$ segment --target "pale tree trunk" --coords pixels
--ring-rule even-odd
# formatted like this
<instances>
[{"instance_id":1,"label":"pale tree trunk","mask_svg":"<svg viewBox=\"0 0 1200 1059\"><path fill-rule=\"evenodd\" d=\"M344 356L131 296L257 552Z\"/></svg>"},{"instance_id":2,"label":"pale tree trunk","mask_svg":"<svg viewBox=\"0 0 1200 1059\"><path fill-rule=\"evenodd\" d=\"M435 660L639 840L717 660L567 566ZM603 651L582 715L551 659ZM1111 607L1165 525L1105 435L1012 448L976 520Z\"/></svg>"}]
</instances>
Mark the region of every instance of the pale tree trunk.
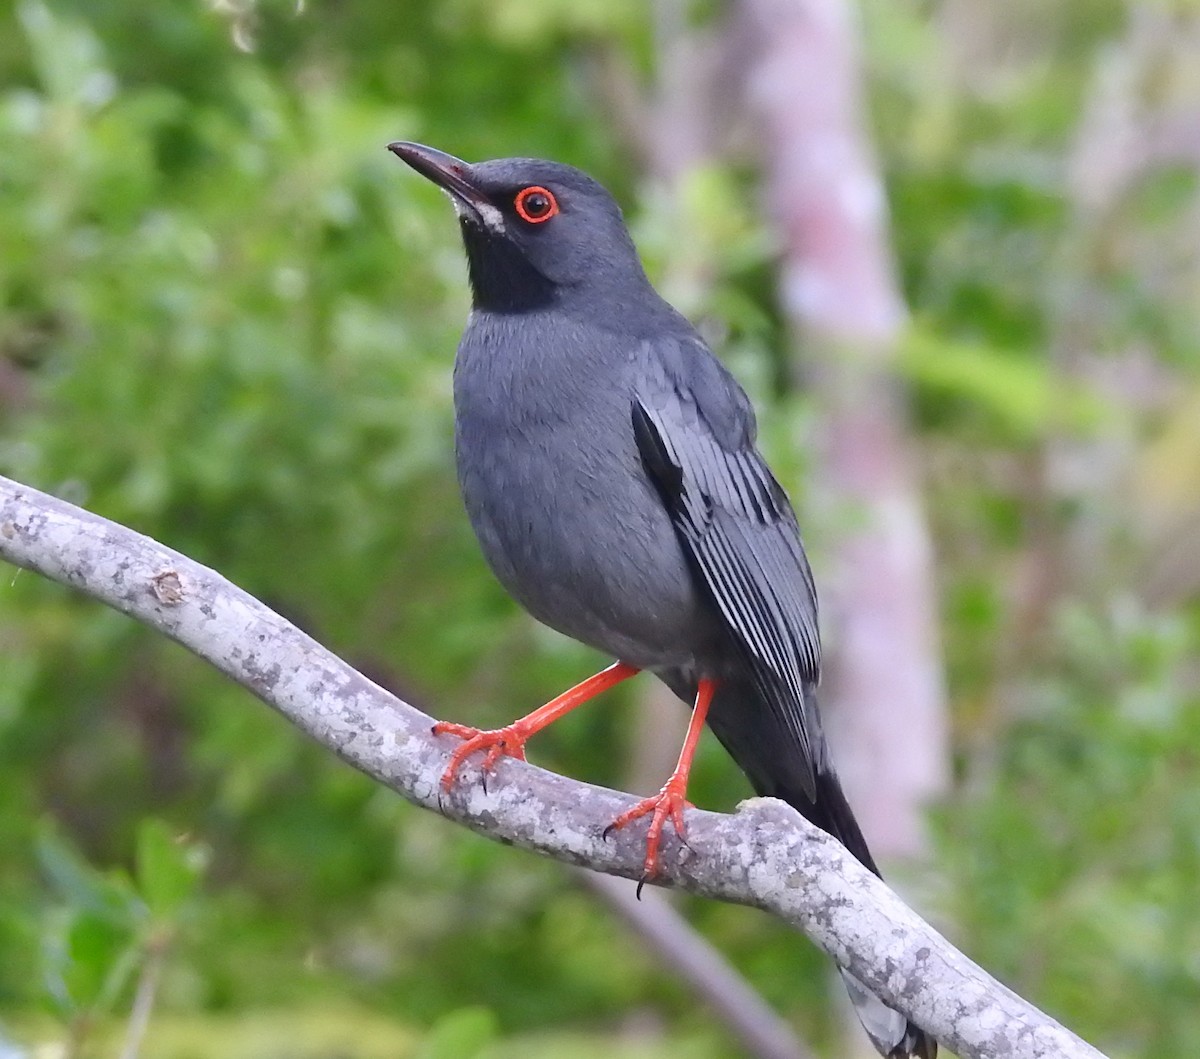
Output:
<instances>
[{"instance_id":1,"label":"pale tree trunk","mask_svg":"<svg viewBox=\"0 0 1200 1059\"><path fill-rule=\"evenodd\" d=\"M947 787L949 733L937 627L933 562L904 395L891 366L907 317L889 253L884 187L865 132L860 88L861 68L854 12L844 0L744 0L741 10L758 42L747 80L750 99L761 125L768 205L783 251L780 294L806 380L820 412L820 436L814 488L828 497L831 525L818 572L827 647L823 695L836 761L870 844L882 858L919 855L926 849L923 809Z\"/></svg>"},{"instance_id":2,"label":"pale tree trunk","mask_svg":"<svg viewBox=\"0 0 1200 1059\"><path fill-rule=\"evenodd\" d=\"M1074 282L1057 301L1051 351L1055 368L1075 387L1099 394L1112 410L1101 436L1053 435L1046 445L1047 477L1057 499L1065 497L1093 514L1071 526L1066 548L1073 563L1066 573L1073 585L1096 583L1096 570L1122 570L1131 559L1129 529L1141 544L1137 571L1123 574L1152 606L1170 606L1200 591L1200 393L1189 370L1182 371L1152 334L1114 339L1111 323L1111 275L1121 272L1134 276L1141 291L1158 300L1163 320L1198 302L1200 282L1200 194L1176 209L1172 222L1147 239L1130 215L1140 186L1164 168L1200 174L1200 93L1194 72L1200 68L1200 15L1165 5L1131 3L1124 33L1096 56L1091 88L1067 163L1072 223L1060 254ZM1117 496L1116 517L1098 518L1094 512L1112 510ZM1147 444L1147 423L1156 427Z\"/></svg>"},{"instance_id":3,"label":"pale tree trunk","mask_svg":"<svg viewBox=\"0 0 1200 1059\"><path fill-rule=\"evenodd\" d=\"M647 99L617 53L606 53L598 70L600 91L636 151L650 186L651 208L668 213L676 237L664 260L659 289L685 313L696 316L711 285L713 261L690 239L685 200L689 179L722 152L745 101L734 86L749 75L755 111L766 119L772 215L785 235L784 298L795 336L803 334L819 353L813 375L826 416L821 480L848 525L820 576L826 621L834 649L825 691L839 766L868 836L881 855L918 854L924 849L922 808L945 787L948 738L935 623L931 561L901 401L886 365L905 319L887 251L882 189L861 130L856 91L857 63L847 11L839 4L744 3L714 27L688 27L681 0L661 0L655 5L657 78ZM639 792L656 789L674 762L686 714L665 690L650 686L640 703L630 782Z\"/></svg>"}]
</instances>

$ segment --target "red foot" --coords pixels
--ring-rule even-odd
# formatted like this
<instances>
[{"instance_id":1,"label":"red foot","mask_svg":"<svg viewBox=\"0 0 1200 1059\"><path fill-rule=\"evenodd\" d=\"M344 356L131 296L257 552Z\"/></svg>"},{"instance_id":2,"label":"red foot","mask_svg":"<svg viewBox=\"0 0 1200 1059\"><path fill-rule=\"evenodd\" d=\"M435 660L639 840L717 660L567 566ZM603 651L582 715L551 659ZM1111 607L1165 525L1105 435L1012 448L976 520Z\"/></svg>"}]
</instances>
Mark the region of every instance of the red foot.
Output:
<instances>
[{"instance_id":1,"label":"red foot","mask_svg":"<svg viewBox=\"0 0 1200 1059\"><path fill-rule=\"evenodd\" d=\"M658 854L663 827L669 817L679 838L685 840L684 809L694 807L685 799L687 775L677 773L671 776L658 795L644 799L617 817L604 831L605 836L648 814L652 814L648 830L642 882L653 879L658 873Z\"/></svg>"},{"instance_id":2,"label":"red foot","mask_svg":"<svg viewBox=\"0 0 1200 1059\"><path fill-rule=\"evenodd\" d=\"M439 722L432 727L433 735L450 734L463 739L464 743L455 750L441 780L442 788L448 792L453 785L456 775L470 755L478 751L486 751L480 767L484 773L492 772L501 755L525 760L524 744L532 733L520 729L520 722L495 730L481 730L476 728L448 722Z\"/></svg>"},{"instance_id":3,"label":"red foot","mask_svg":"<svg viewBox=\"0 0 1200 1059\"><path fill-rule=\"evenodd\" d=\"M524 745L529 738L548 725L603 691L635 675L639 670L624 663L616 663L575 686L529 714L500 729L486 730L442 721L433 726L433 734L453 734L466 741L455 750L440 783L447 793L453 784L456 775L468 757L477 751L486 751L482 766L485 776L503 755L525 760Z\"/></svg>"},{"instance_id":4,"label":"red foot","mask_svg":"<svg viewBox=\"0 0 1200 1059\"><path fill-rule=\"evenodd\" d=\"M692 806L686 799L686 789L692 763L706 716L717 686L715 679L706 678L699 680L695 703L682 750L676 768L658 795L643 800L619 816L605 829L604 836L647 814L652 814L648 830L643 875L636 892L640 898L642 884L658 875L658 852L664 823L669 817L681 841L685 841L684 810Z\"/></svg>"}]
</instances>

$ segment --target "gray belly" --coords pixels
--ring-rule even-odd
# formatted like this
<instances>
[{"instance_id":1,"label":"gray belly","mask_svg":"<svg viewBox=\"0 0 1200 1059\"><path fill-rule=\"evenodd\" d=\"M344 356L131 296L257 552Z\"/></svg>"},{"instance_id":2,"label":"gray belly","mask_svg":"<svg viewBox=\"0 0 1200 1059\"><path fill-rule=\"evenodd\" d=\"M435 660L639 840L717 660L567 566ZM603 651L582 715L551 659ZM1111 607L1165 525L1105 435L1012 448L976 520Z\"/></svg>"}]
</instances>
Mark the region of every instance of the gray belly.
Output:
<instances>
[{"instance_id":1,"label":"gray belly","mask_svg":"<svg viewBox=\"0 0 1200 1059\"><path fill-rule=\"evenodd\" d=\"M695 667L699 658L711 657L719 635L716 618L698 590L668 517L641 466L632 436L608 437L609 447L596 443L596 434L564 422L539 425L536 431L481 438L468 417L459 419L457 446L459 478L467 511L487 561L505 588L537 619L565 634L640 668Z\"/></svg>"}]
</instances>

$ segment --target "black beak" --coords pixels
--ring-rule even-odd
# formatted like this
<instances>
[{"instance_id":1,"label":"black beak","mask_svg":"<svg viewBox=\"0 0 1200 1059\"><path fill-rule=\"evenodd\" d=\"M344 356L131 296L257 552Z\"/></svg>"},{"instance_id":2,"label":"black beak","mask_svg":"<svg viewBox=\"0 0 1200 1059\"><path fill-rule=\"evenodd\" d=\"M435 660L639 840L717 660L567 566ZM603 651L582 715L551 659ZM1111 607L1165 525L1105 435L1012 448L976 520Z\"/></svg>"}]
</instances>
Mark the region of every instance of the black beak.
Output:
<instances>
[{"instance_id":1,"label":"black beak","mask_svg":"<svg viewBox=\"0 0 1200 1059\"><path fill-rule=\"evenodd\" d=\"M387 144L388 149L412 168L471 208L478 214L490 207L487 197L472 183L468 175L471 166L458 158L430 147L408 141L397 141Z\"/></svg>"}]
</instances>

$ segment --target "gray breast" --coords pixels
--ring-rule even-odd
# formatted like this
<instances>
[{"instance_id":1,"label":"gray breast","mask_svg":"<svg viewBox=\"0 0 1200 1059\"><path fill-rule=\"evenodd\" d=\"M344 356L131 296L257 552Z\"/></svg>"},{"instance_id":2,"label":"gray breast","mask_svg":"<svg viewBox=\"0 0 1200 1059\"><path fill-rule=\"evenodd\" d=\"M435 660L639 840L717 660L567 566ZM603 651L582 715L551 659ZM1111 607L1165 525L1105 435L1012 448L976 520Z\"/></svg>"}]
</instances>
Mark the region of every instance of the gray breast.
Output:
<instances>
[{"instance_id":1,"label":"gray breast","mask_svg":"<svg viewBox=\"0 0 1200 1059\"><path fill-rule=\"evenodd\" d=\"M717 633L715 619L697 590L671 523L643 469L632 430L630 394L623 359L586 360L567 372L541 349L527 349L515 359L511 343L496 357L499 336L493 333L465 335L455 370L456 448L459 478L468 515L487 559L500 582L534 616L551 627L629 663L643 667L690 666L697 656L706 654Z\"/></svg>"}]
</instances>

